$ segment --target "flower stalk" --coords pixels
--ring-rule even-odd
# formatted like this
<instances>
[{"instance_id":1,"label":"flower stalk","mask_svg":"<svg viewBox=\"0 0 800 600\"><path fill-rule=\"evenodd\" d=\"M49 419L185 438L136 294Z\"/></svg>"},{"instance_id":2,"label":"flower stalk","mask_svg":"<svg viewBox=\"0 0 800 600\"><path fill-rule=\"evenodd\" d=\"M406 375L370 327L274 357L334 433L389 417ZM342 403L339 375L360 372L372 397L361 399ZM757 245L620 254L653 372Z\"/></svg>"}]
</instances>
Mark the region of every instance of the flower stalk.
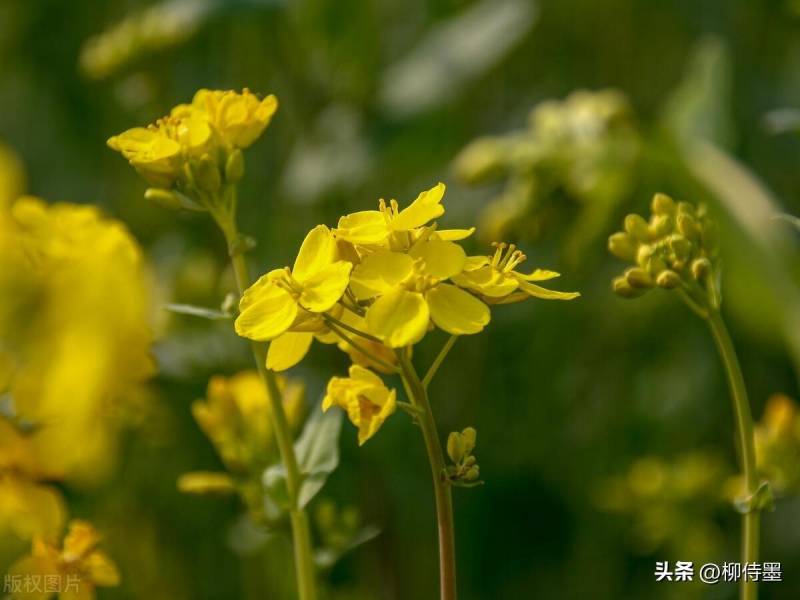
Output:
<instances>
[{"instance_id":1,"label":"flower stalk","mask_svg":"<svg viewBox=\"0 0 800 600\"><path fill-rule=\"evenodd\" d=\"M713 337L726 371L734 411L746 497L754 499L759 487L759 480L756 463L754 427L745 385L739 362L732 341L720 312L716 310L709 310L707 320ZM741 538L741 563L758 562L760 521L760 507L749 506L743 514L743 524ZM744 576L741 581L740 596L741 600L756 600L758 596L757 583Z\"/></svg>"},{"instance_id":2,"label":"flower stalk","mask_svg":"<svg viewBox=\"0 0 800 600\"><path fill-rule=\"evenodd\" d=\"M435 498L438 530L440 582L440 600L455 600L457 596L455 533L451 486L446 476L446 467L443 450L438 435L426 388L413 366L407 349L400 349L397 353L403 382L410 396L411 403L418 411L418 419L424 440L432 474Z\"/></svg>"},{"instance_id":3,"label":"flower stalk","mask_svg":"<svg viewBox=\"0 0 800 600\"><path fill-rule=\"evenodd\" d=\"M261 342L251 341L250 345L259 374L266 388L275 436L281 459L286 471L286 479L289 502L289 512L294 544L294 556L299 600L316 600L316 587L310 528L307 515L298 502L302 477L295 452L291 430L281 399L281 395L274 372L266 368L267 345ZM225 238L240 297L251 284L248 267L240 243L240 237L235 220L235 213L227 212L212 214Z\"/></svg>"}]
</instances>

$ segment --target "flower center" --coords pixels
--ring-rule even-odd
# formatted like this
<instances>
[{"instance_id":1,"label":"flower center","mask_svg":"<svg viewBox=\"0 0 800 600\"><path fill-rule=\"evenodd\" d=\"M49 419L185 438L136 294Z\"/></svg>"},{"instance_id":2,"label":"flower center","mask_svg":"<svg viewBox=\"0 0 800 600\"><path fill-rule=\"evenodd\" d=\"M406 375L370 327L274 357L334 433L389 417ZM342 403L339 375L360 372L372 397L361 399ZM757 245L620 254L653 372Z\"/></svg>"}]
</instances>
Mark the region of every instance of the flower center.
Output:
<instances>
[{"instance_id":1,"label":"flower center","mask_svg":"<svg viewBox=\"0 0 800 600\"><path fill-rule=\"evenodd\" d=\"M491 259L491 266L497 270L506 273L513 271L516 267L527 259L526 255L522 252L513 244L508 244L501 242L492 244L495 248L495 252Z\"/></svg>"},{"instance_id":2,"label":"flower center","mask_svg":"<svg viewBox=\"0 0 800 600\"><path fill-rule=\"evenodd\" d=\"M272 280L274 284L288 292L295 299L299 298L303 291L303 287L297 280L293 278L290 267L286 267L278 274L276 274Z\"/></svg>"}]
</instances>

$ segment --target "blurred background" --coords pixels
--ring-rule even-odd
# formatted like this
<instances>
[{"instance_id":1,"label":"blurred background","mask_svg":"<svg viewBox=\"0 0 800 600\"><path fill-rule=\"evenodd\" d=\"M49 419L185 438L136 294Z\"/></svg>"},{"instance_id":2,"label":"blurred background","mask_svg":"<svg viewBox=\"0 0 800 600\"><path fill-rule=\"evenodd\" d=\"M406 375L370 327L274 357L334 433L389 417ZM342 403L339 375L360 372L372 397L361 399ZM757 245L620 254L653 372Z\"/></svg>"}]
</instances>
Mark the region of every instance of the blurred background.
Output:
<instances>
[{"instance_id":1,"label":"blurred background","mask_svg":"<svg viewBox=\"0 0 800 600\"><path fill-rule=\"evenodd\" d=\"M121 438L113 472L87 489L65 488L70 514L95 521L122 573L122 586L100 592L104 598L292 598L286 539L252 532L236 498L197 498L178 493L175 480L187 470L220 470L220 461L189 411L213 374L229 375L252 365L245 344L231 334L230 324L171 314L158 308L169 301L216 307L233 288L223 241L207 218L164 210L143 200L145 184L104 142L123 129L151 122L202 87L275 93L281 106L264 137L249 152L241 193L241 228L259 241L249 260L256 271L290 263L307 229L392 197L405 204L438 181L447 183L445 226L479 226L469 250L482 254L489 240L515 241L529 257L525 266L558 270L558 289L582 291L582 299L569 303L530 302L499 308L484 334L460 339L430 389L442 434L475 425L483 487L455 490L461 598L735 598L736 586L655 583L655 561L737 561L739 521L727 498L737 467L732 415L725 376L706 326L669 293L652 293L632 303L613 296L609 281L625 268L606 251L606 241L629 211L646 215L653 192L707 205L722 227L724 312L738 349L757 421L776 393L797 399L800 364L799 214L800 193L800 3L789 0L554 1L496 0L173 0L166 1L4 0L0 8L0 140L23 164L27 192L47 199L93 204L127 224L148 255L153 284L156 370L141 412ZM421 437L401 411L361 450L349 423L341 430L341 466L330 478L324 496L381 533L344 556L325 574L330 598L433 598L437 571L433 500ZM783 478L776 511L763 516L763 560L783 563L784 583L762 584L763 599L800 598L800 503L796 472ZM309 410L315 410L329 377L345 373L346 355L318 344L293 373L306 381ZM3 569L30 546L9 534L1 538ZM431 334L414 357L429 365L445 338ZM800 466L799 443L788 447L781 469ZM324 502L317 500L318 540L324 535Z\"/></svg>"}]
</instances>

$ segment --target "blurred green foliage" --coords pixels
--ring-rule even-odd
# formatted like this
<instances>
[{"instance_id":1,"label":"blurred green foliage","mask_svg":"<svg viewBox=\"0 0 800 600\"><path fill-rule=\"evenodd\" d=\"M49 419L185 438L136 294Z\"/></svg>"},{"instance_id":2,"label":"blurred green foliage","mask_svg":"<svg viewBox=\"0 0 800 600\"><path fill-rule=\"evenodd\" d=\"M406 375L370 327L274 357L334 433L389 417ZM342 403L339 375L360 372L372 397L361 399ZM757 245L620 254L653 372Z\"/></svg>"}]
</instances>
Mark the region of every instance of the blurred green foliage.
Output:
<instances>
[{"instance_id":1,"label":"blurred green foliage","mask_svg":"<svg viewBox=\"0 0 800 600\"><path fill-rule=\"evenodd\" d=\"M251 150L241 193L242 229L260 241L250 260L259 268L286 262L309 227L390 197L406 200L441 179L449 184L447 225L465 226L502 190L503 183L473 189L456 184L452 160L471 140L521 129L531 108L580 90L616 89L624 97L640 149L603 218L570 254L562 245L580 221L573 188L554 185L546 200L557 208L542 235L533 239L522 214L516 236L532 263L564 272L564 288L580 290L584 297L568 306L534 302L498 311L493 328L457 344L431 387L442 435L475 423L480 433L481 487L455 490L460 582L464 598L684 598L682 590L654 582L655 560L736 560L738 515L715 499L712 475L737 471L730 406L723 372L703 324L668 294L650 294L634 304L615 298L608 284L620 267L606 252L605 239L626 212L643 211L655 191L707 205L722 226L723 302L742 361L757 419L773 392L799 397L800 343L798 232L777 214L800 215L800 140L786 117L800 105L800 15L794 2L709 0L705 2L464 0L210 0L191 2L4 0L0 7L0 139L17 151L27 168L29 192L54 200L95 203L126 222L151 256L159 301L217 307L233 286L222 241L206 219L176 215L144 202L142 182L104 143L110 135L157 117L201 88L248 88L280 97L281 107L265 137ZM90 517L106 534L106 548L120 566L124 583L104 598L291 598L288 542L279 535L266 540L242 521L236 499L189 498L176 491L177 476L189 470L220 470L221 463L191 417L190 404L203 395L209 376L249 367L245 346L230 334L229 324L158 311L160 374L152 385L158 400L128 437L116 475L99 489L69 497L73 514ZM406 418L396 418L359 452L351 429L342 432L340 465L325 490L338 506L354 506L361 515L327 505L316 508L318 532L337 552L360 523L374 524L382 532L332 568L330 598L417 598L434 588L436 568L432 502L424 452ZM782 562L786 582L762 586L765 600L800 597L800 499L785 497L764 518L763 559ZM682 469L704 472L693 510L669 521L676 507L658 493L659 478L681 478ZM305 379L314 406L329 376L346 368L341 355L319 346L297 374ZM625 476L638 491L610 513L597 496ZM734 598L734 585L700 589L701 597ZM646 512L620 509L656 493ZM442 339L415 357L429 364ZM4 548L3 559L18 556L20 548Z\"/></svg>"}]
</instances>

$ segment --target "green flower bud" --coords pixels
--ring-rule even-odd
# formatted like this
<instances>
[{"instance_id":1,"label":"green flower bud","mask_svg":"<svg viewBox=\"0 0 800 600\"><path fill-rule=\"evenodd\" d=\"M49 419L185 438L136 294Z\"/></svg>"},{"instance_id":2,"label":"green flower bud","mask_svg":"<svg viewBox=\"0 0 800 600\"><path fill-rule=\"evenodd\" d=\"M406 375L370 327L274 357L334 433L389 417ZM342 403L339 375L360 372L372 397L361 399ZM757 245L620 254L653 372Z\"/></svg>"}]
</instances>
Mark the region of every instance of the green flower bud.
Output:
<instances>
[{"instance_id":1,"label":"green flower bud","mask_svg":"<svg viewBox=\"0 0 800 600\"><path fill-rule=\"evenodd\" d=\"M677 269L681 269L685 263L690 258L692 251L692 245L690 241L680 234L673 234L668 239L668 245L672 253L673 266Z\"/></svg>"},{"instance_id":2,"label":"green flower bud","mask_svg":"<svg viewBox=\"0 0 800 600\"><path fill-rule=\"evenodd\" d=\"M656 193L653 198L651 205L651 209L653 213L661 215L672 215L676 209L675 202L668 195L661 193Z\"/></svg>"},{"instance_id":3,"label":"green flower bud","mask_svg":"<svg viewBox=\"0 0 800 600\"><path fill-rule=\"evenodd\" d=\"M148 188L144 195L145 199L166 208L175 209L181 209L181 201L179 197L175 192L161 188Z\"/></svg>"},{"instance_id":4,"label":"green flower bud","mask_svg":"<svg viewBox=\"0 0 800 600\"><path fill-rule=\"evenodd\" d=\"M681 277L674 271L668 269L661 272L656 279L656 284L663 289L673 289L681 284Z\"/></svg>"},{"instance_id":5,"label":"green flower bud","mask_svg":"<svg viewBox=\"0 0 800 600\"><path fill-rule=\"evenodd\" d=\"M213 194L217 192L220 188L222 183L221 175L217 164L209 154L204 154L194 168L194 179L197 186L202 190L208 193Z\"/></svg>"},{"instance_id":6,"label":"green flower bud","mask_svg":"<svg viewBox=\"0 0 800 600\"><path fill-rule=\"evenodd\" d=\"M478 464L469 468L464 475L463 479L467 481L474 481L478 479L480 475L480 470Z\"/></svg>"},{"instance_id":7,"label":"green flower bud","mask_svg":"<svg viewBox=\"0 0 800 600\"><path fill-rule=\"evenodd\" d=\"M640 267L631 267L625 271L624 276L627 282L632 288L641 289L646 289L654 287L654 281L648 272L644 269Z\"/></svg>"},{"instance_id":8,"label":"green flower bud","mask_svg":"<svg viewBox=\"0 0 800 600\"><path fill-rule=\"evenodd\" d=\"M474 449L476 444L477 431L471 427L466 427L462 432L461 436L463 447L463 455L466 456L470 455Z\"/></svg>"},{"instance_id":9,"label":"green flower bud","mask_svg":"<svg viewBox=\"0 0 800 600\"><path fill-rule=\"evenodd\" d=\"M643 244L639 246L637 251L636 262L640 267L645 267L649 264L650 260L654 253L656 249L652 246L647 244Z\"/></svg>"},{"instance_id":10,"label":"green flower bud","mask_svg":"<svg viewBox=\"0 0 800 600\"><path fill-rule=\"evenodd\" d=\"M651 237L658 238L669 234L673 229L673 219L668 215L652 215L649 230L651 234Z\"/></svg>"},{"instance_id":11,"label":"green flower bud","mask_svg":"<svg viewBox=\"0 0 800 600\"><path fill-rule=\"evenodd\" d=\"M609 237L608 242L608 248L611 253L618 258L625 261L635 261L637 250L637 243L628 233L622 232L617 232Z\"/></svg>"},{"instance_id":12,"label":"green flower bud","mask_svg":"<svg viewBox=\"0 0 800 600\"><path fill-rule=\"evenodd\" d=\"M447 451L448 455L454 463L459 463L464 456L464 446L461 435L457 432L451 432L448 437L447 442Z\"/></svg>"},{"instance_id":13,"label":"green flower bud","mask_svg":"<svg viewBox=\"0 0 800 600\"><path fill-rule=\"evenodd\" d=\"M691 204L687 202L679 202L677 207L678 209L678 215L683 214L688 215L694 217L696 216L696 212L695 207Z\"/></svg>"},{"instance_id":14,"label":"green flower bud","mask_svg":"<svg viewBox=\"0 0 800 600\"><path fill-rule=\"evenodd\" d=\"M625 217L624 224L625 231L641 242L646 242L650 240L650 231L647 223L640 215L634 214L630 214Z\"/></svg>"},{"instance_id":15,"label":"green flower bud","mask_svg":"<svg viewBox=\"0 0 800 600\"><path fill-rule=\"evenodd\" d=\"M615 278L612 282L612 288L613 292L621 297L629 299L641 296L644 292L643 290L632 288L624 276Z\"/></svg>"},{"instance_id":16,"label":"green flower bud","mask_svg":"<svg viewBox=\"0 0 800 600\"><path fill-rule=\"evenodd\" d=\"M475 456L471 455L467 457L463 460L463 465L468 468L476 464L477 460Z\"/></svg>"},{"instance_id":17,"label":"green flower bud","mask_svg":"<svg viewBox=\"0 0 800 600\"><path fill-rule=\"evenodd\" d=\"M245 168L243 153L237 148L232 152L230 153L227 159L225 167L225 181L228 183L236 183L243 177Z\"/></svg>"},{"instance_id":18,"label":"green flower bud","mask_svg":"<svg viewBox=\"0 0 800 600\"><path fill-rule=\"evenodd\" d=\"M692 275L696 280L701 281L711 272L712 266L710 260L704 256L693 261L691 265L691 269Z\"/></svg>"},{"instance_id":19,"label":"green flower bud","mask_svg":"<svg viewBox=\"0 0 800 600\"><path fill-rule=\"evenodd\" d=\"M677 227L679 232L684 236L690 240L695 241L699 239L699 229L696 220L688 214L679 214L677 218Z\"/></svg>"}]
</instances>

